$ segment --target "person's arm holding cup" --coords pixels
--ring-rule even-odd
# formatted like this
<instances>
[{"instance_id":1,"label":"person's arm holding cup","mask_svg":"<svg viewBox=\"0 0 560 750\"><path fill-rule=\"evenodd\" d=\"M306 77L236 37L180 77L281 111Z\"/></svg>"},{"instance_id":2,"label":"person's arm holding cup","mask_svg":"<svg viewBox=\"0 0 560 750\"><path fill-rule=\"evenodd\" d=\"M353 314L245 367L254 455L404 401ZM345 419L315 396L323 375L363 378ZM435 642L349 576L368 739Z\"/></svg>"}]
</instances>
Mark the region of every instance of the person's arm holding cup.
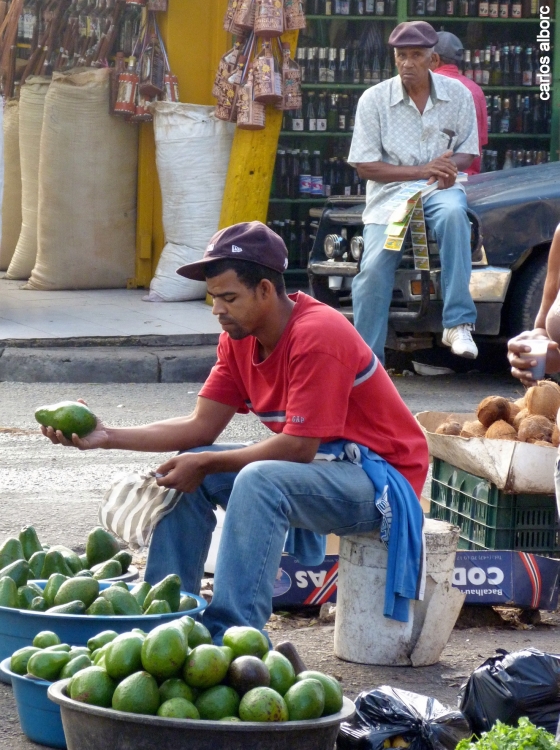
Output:
<instances>
[{"instance_id":1,"label":"person's arm holding cup","mask_svg":"<svg viewBox=\"0 0 560 750\"><path fill-rule=\"evenodd\" d=\"M522 332L508 342L508 359L510 363L512 375L520 380L525 386L531 386L544 377L545 373L555 373L560 371L560 359L559 342L551 339L547 332L546 323L547 316L552 306L560 293L560 224L556 229L549 253L547 271L540 308L535 320L535 324L533 330ZM516 304L514 298L511 303Z\"/></svg>"}]
</instances>

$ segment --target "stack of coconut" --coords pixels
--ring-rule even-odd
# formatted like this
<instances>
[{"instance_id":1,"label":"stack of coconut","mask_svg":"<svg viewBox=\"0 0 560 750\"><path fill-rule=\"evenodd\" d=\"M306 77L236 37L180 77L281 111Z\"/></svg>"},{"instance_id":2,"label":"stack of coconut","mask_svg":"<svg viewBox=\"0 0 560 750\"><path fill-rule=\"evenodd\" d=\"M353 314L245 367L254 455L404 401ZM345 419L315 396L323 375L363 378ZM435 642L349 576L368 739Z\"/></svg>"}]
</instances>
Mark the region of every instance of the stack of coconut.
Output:
<instances>
[{"instance_id":1,"label":"stack of coconut","mask_svg":"<svg viewBox=\"0 0 560 750\"><path fill-rule=\"evenodd\" d=\"M528 389L524 397L512 402L500 396L490 396L482 400L476 409L477 420L467 421L462 425L451 416L434 431L438 434L459 436L468 438L477 437L525 442L546 447L558 447L560 442L560 434L556 421L560 404L560 387L554 381L539 381L536 385Z\"/></svg>"}]
</instances>

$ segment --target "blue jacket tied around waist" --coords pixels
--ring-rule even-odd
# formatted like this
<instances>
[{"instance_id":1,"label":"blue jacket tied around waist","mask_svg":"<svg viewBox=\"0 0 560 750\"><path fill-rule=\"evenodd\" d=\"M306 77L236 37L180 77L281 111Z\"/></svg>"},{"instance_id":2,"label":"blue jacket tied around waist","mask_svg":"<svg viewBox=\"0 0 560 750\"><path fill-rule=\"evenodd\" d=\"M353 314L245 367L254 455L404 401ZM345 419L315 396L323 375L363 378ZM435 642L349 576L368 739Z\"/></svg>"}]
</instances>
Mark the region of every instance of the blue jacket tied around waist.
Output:
<instances>
[{"instance_id":1,"label":"blue jacket tied around waist","mask_svg":"<svg viewBox=\"0 0 560 750\"><path fill-rule=\"evenodd\" d=\"M424 595L425 579L425 542L423 530L423 512L415 492L404 476L373 451L359 444L340 440L320 445L317 458L327 460L348 460L360 466L366 472L374 487L376 504L382 515L380 538L388 549L387 574L383 615L406 623L409 618L409 603L411 599L422 600ZM304 529L291 528L287 536L284 551L295 556L304 565L320 565L324 560L326 548L326 537Z\"/></svg>"}]
</instances>

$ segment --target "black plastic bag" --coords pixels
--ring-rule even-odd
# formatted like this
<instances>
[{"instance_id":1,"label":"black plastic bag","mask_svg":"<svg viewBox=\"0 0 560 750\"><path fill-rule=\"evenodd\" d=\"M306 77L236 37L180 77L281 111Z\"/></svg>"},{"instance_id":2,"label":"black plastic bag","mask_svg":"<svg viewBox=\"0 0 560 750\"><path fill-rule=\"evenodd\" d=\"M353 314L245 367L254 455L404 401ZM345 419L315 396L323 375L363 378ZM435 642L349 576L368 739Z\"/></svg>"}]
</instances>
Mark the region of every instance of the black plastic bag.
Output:
<instances>
[{"instance_id":1,"label":"black plastic bag","mask_svg":"<svg viewBox=\"0 0 560 750\"><path fill-rule=\"evenodd\" d=\"M534 725L545 728L550 733L555 734L560 712L560 655L547 654L531 647L517 652L509 653L501 649L497 651L498 655L488 659L472 673L466 684L462 686L459 695L459 706L470 722L477 736L490 729L498 719L504 723L515 727L520 716L527 716Z\"/></svg>"},{"instance_id":2,"label":"black plastic bag","mask_svg":"<svg viewBox=\"0 0 560 750\"><path fill-rule=\"evenodd\" d=\"M383 750L385 741L400 737L409 744L409 750L453 750L461 739L470 737L472 732L468 722L460 711L446 708L434 698L386 686L382 686L369 692L362 692L355 701L356 713L350 721L342 723L337 742L337 750Z\"/></svg>"}]
</instances>

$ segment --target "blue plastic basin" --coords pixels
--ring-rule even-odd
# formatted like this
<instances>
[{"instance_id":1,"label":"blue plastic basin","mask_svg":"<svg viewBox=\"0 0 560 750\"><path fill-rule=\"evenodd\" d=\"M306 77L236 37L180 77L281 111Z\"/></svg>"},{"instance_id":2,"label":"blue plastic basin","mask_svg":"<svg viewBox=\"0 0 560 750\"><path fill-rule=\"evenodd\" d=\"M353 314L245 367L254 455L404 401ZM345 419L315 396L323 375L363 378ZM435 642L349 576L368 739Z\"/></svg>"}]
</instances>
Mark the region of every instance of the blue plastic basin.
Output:
<instances>
[{"instance_id":1,"label":"blue plastic basin","mask_svg":"<svg viewBox=\"0 0 560 750\"><path fill-rule=\"evenodd\" d=\"M5 658L1 664L1 673L5 674L11 681L19 718L22 730L27 737L34 742L56 748L67 748L60 712L60 707L49 700L47 694L48 688L53 683L42 680L32 679L15 674L10 669L10 658Z\"/></svg>"},{"instance_id":2,"label":"blue plastic basin","mask_svg":"<svg viewBox=\"0 0 560 750\"><path fill-rule=\"evenodd\" d=\"M187 594L197 600L199 607L185 612L151 615L127 616L99 616L56 614L0 607L0 661L11 656L14 651L31 644L35 635L44 630L54 631L60 638L61 642L82 647L91 638L104 630L113 630L118 633L127 632L134 628L140 628L147 632L167 621L180 618L185 615L194 616L206 609L207 603L202 597L191 594ZM112 584L105 582L100 582L100 589L107 588ZM43 589L47 581L35 581ZM0 670L0 680L4 682L8 681ZM128 584L129 590L133 588L133 584Z\"/></svg>"}]
</instances>

